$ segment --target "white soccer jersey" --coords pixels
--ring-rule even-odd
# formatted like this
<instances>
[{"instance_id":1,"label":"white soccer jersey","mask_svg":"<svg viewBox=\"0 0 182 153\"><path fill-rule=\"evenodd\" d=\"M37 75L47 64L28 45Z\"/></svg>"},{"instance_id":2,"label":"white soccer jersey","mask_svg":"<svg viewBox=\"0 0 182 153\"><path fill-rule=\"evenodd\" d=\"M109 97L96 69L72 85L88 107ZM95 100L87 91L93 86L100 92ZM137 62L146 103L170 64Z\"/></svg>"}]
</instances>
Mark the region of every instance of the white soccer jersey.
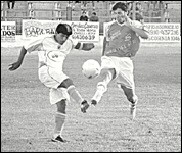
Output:
<instances>
[{"instance_id":1,"label":"white soccer jersey","mask_svg":"<svg viewBox=\"0 0 182 153\"><path fill-rule=\"evenodd\" d=\"M24 48L30 53L34 51L38 51L39 63L39 69L38 73L39 75L39 79L46 87L50 88L50 104L54 104L58 102L63 99L67 99L69 101L70 99L66 89L62 88L58 88L58 87L64 80L69 78L62 70L63 62L67 54L71 53L70 52L73 48L78 42L76 41L72 41L71 39L67 39L62 45L59 44L55 41L54 36L50 36L43 38L39 38L33 41L28 44L24 45Z\"/></svg>"},{"instance_id":2,"label":"white soccer jersey","mask_svg":"<svg viewBox=\"0 0 182 153\"><path fill-rule=\"evenodd\" d=\"M62 45L59 44L55 41L54 36L49 36L44 38L35 40L28 44L27 44L24 46L26 50L30 53L34 51L38 51L39 61L39 67L44 66L42 65L47 65L47 66L55 69L58 71L62 71L62 68L63 62L67 54L71 53L70 52L77 43L77 42L74 43L71 39L67 39Z\"/></svg>"}]
</instances>

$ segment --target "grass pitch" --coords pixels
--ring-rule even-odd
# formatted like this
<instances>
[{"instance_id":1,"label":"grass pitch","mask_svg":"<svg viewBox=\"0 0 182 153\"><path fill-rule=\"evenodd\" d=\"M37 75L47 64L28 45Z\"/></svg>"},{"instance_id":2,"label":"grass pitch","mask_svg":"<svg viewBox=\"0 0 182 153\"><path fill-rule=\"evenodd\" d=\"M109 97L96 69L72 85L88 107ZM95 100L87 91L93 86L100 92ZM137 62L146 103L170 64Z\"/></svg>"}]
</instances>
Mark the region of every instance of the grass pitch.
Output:
<instances>
[{"instance_id":1,"label":"grass pitch","mask_svg":"<svg viewBox=\"0 0 182 153\"><path fill-rule=\"evenodd\" d=\"M136 93L139 97L139 101L137 107L137 114L135 120L131 121L129 117L129 103L124 95L123 91L119 90L117 86L114 82L109 85L107 93L103 97L100 103L95 107L90 107L86 114L81 113L79 105L72 102L68 104L66 109L67 115L62 136L68 141L65 143L55 143L50 141L54 126L54 116L56 108L49 103L49 92L47 88L42 85L38 79L37 67L38 63L38 58L36 54L27 55L22 66L18 69L12 72L8 71L8 64L16 61L18 54L20 48L1 48L1 152L8 152L76 152L125 152L181 152L181 45L155 45L146 44L141 46L139 51L134 60L134 72L136 88ZM83 97L89 100L93 95L95 91L98 79L92 80L88 80L81 74L81 66L84 61L88 59L97 59L100 63L100 54L101 50L100 47L90 52L74 51L69 55L65 61L64 68L65 73L73 79L75 84Z\"/></svg>"}]
</instances>

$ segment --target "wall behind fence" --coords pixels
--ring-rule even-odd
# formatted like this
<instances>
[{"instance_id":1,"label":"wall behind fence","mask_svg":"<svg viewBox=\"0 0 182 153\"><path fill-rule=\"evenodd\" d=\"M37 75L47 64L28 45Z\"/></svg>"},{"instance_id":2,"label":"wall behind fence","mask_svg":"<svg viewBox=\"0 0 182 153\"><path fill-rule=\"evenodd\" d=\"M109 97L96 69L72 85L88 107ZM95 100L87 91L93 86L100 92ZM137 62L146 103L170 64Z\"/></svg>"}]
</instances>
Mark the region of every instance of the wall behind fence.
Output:
<instances>
[{"instance_id":1,"label":"wall behind fence","mask_svg":"<svg viewBox=\"0 0 182 153\"><path fill-rule=\"evenodd\" d=\"M72 14L71 20L75 20L73 21L79 20L80 17L83 9L87 11L87 14L89 17L94 10L98 15L100 24L99 23L100 28L99 31L101 35L103 32L103 22L107 22L107 21L111 20L111 16L110 12L112 7L111 6L116 2L114 1L79 1L82 3L75 3L75 1L15 1L15 4L14 9L8 9L7 6L7 1L1 1L1 20L4 21L15 21L16 23L16 34L19 34L18 35L22 34L22 19L37 19L66 20L70 19L66 16L70 13L67 13L68 7L72 8L71 16ZM148 5L147 1L141 1L143 6L143 13L145 21L146 22L163 22L164 20L164 14L163 14L162 10L158 10L153 8L153 4ZM181 24L181 2L177 1L170 1L170 4L168 4L168 7L170 22L180 22ZM83 6L83 2L87 2L87 6ZM148 8L150 8L150 14L148 9ZM164 1L162 2L166 2L168 1Z\"/></svg>"}]
</instances>

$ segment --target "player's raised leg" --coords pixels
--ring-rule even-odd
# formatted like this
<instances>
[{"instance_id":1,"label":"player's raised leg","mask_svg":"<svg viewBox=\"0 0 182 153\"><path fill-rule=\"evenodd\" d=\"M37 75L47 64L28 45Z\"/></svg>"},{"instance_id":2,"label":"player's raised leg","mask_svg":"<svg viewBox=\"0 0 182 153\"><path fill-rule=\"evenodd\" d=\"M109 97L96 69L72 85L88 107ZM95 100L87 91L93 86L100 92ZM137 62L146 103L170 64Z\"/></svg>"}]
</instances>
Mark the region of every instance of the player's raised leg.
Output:
<instances>
[{"instance_id":1,"label":"player's raised leg","mask_svg":"<svg viewBox=\"0 0 182 153\"><path fill-rule=\"evenodd\" d=\"M67 89L70 96L73 99L80 104L81 104L81 110L84 114L85 113L89 106L88 102L82 98L82 97L74 85L72 80L68 78L69 79L66 79L61 83L59 87L65 88Z\"/></svg>"},{"instance_id":2,"label":"player's raised leg","mask_svg":"<svg viewBox=\"0 0 182 153\"><path fill-rule=\"evenodd\" d=\"M75 86L73 85L68 88L68 92L73 99L77 102L79 102L79 105L81 102L81 111L84 113L86 113L87 108L88 110L89 105L87 101L83 99L79 92L77 90Z\"/></svg>"},{"instance_id":3,"label":"player's raised leg","mask_svg":"<svg viewBox=\"0 0 182 153\"><path fill-rule=\"evenodd\" d=\"M112 79L115 72L115 70L113 69L102 69L100 73L100 77L104 79L103 80L97 84L97 88L95 93L91 100L91 104L94 105L96 105L101 99L103 95L107 90L107 86Z\"/></svg>"}]
</instances>

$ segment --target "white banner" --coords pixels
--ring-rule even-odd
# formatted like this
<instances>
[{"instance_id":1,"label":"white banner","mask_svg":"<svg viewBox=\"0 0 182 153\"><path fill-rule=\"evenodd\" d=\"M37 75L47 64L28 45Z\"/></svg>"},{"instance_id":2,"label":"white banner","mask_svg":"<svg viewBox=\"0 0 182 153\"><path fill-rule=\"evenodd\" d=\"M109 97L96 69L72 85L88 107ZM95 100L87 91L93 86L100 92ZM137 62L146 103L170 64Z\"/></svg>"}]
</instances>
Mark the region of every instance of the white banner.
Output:
<instances>
[{"instance_id":1,"label":"white banner","mask_svg":"<svg viewBox=\"0 0 182 153\"><path fill-rule=\"evenodd\" d=\"M51 20L23 20L23 37L24 39L29 38L31 38L46 35L54 34L55 32L55 30L58 24L63 23L69 24L72 27L73 31L73 35L72 33L71 39L80 41L89 42L98 42L99 40L99 22L80 21L69 21Z\"/></svg>"},{"instance_id":2,"label":"white banner","mask_svg":"<svg viewBox=\"0 0 182 153\"><path fill-rule=\"evenodd\" d=\"M147 39L141 39L142 42L179 42L181 41L180 30L180 24L178 23L145 23L144 26L145 24L145 28L149 33L149 38ZM104 31L103 35L105 36L105 29L113 22L104 22L103 26Z\"/></svg>"},{"instance_id":3,"label":"white banner","mask_svg":"<svg viewBox=\"0 0 182 153\"><path fill-rule=\"evenodd\" d=\"M61 21L55 20L31 20L23 19L23 21L22 34L24 39L29 38L37 37L45 35L50 35L55 33L55 29L60 22L61 24Z\"/></svg>"},{"instance_id":4,"label":"white banner","mask_svg":"<svg viewBox=\"0 0 182 153\"><path fill-rule=\"evenodd\" d=\"M15 42L16 28L15 21L1 21L1 42L8 42L12 43L10 42Z\"/></svg>"},{"instance_id":5,"label":"white banner","mask_svg":"<svg viewBox=\"0 0 182 153\"><path fill-rule=\"evenodd\" d=\"M181 41L180 30L180 24L176 23L145 23L145 28L149 33L149 38L145 40L141 38L142 42L179 42Z\"/></svg>"},{"instance_id":6,"label":"white banner","mask_svg":"<svg viewBox=\"0 0 182 153\"><path fill-rule=\"evenodd\" d=\"M71 37L73 40L77 40L85 42L91 41L92 42L98 42L99 40L99 22L95 22L83 21L61 21L64 23L69 24L72 28L73 29L73 33Z\"/></svg>"}]
</instances>

